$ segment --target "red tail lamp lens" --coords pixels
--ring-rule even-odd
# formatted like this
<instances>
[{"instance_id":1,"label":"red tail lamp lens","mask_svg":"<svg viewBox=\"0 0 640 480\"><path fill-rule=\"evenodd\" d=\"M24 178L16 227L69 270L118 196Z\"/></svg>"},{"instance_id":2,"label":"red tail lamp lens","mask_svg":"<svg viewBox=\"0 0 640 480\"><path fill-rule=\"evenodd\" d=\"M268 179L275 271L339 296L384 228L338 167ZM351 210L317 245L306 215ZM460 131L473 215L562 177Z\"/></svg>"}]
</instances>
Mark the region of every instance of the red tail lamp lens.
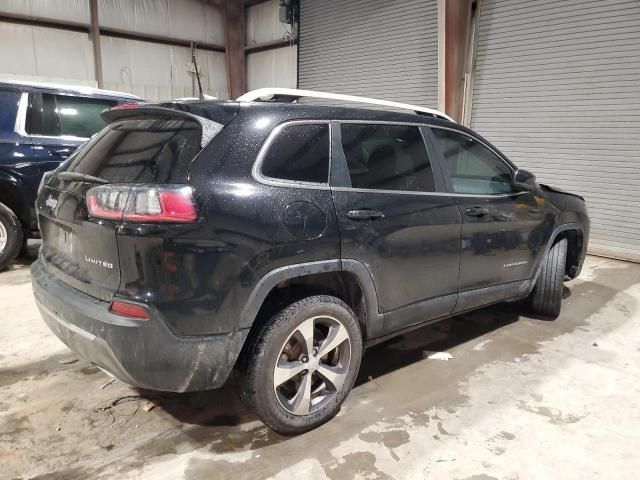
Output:
<instances>
[{"instance_id":1,"label":"red tail lamp lens","mask_svg":"<svg viewBox=\"0 0 640 480\"><path fill-rule=\"evenodd\" d=\"M149 318L149 314L146 308L138 305L120 301L118 300L113 300L110 307L110 312L123 316L133 318L140 320L146 320Z\"/></svg>"},{"instance_id":2,"label":"red tail lamp lens","mask_svg":"<svg viewBox=\"0 0 640 480\"><path fill-rule=\"evenodd\" d=\"M96 187L87 192L87 204L89 212L92 217L111 220L121 220L130 222L149 223L187 223L195 221L197 217L196 207L190 187L176 186L119 185L115 184Z\"/></svg>"}]
</instances>

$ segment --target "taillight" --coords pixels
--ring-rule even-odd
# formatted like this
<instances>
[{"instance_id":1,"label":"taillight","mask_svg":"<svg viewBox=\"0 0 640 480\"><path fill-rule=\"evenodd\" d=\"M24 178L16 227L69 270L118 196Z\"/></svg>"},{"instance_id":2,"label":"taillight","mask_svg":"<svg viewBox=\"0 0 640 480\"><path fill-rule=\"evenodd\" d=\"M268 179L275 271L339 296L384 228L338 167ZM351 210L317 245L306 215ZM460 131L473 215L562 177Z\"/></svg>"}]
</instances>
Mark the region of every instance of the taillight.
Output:
<instances>
[{"instance_id":1,"label":"taillight","mask_svg":"<svg viewBox=\"0 0 640 480\"><path fill-rule=\"evenodd\" d=\"M117 300L113 300L110 307L111 312L119 315L134 318L140 320L147 320L149 317L149 313L146 308L139 305L134 304Z\"/></svg>"},{"instance_id":2,"label":"taillight","mask_svg":"<svg viewBox=\"0 0 640 480\"><path fill-rule=\"evenodd\" d=\"M87 192L86 197L89 213L92 217L111 220L145 223L186 223L195 221L197 217L194 199L190 187L178 186L159 186L114 184L95 187Z\"/></svg>"}]
</instances>

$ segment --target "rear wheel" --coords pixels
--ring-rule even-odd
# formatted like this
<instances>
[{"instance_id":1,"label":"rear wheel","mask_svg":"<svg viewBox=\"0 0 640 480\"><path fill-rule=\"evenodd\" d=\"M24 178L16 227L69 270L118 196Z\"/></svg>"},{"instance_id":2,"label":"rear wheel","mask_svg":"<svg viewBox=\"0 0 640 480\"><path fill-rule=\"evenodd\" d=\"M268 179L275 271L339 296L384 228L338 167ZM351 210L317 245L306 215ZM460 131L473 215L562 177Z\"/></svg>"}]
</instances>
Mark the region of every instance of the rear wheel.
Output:
<instances>
[{"instance_id":1,"label":"rear wheel","mask_svg":"<svg viewBox=\"0 0 640 480\"><path fill-rule=\"evenodd\" d=\"M553 245L543 262L533 291L530 298L532 312L555 318L560 314L567 252L567 239L562 239Z\"/></svg>"},{"instance_id":2,"label":"rear wheel","mask_svg":"<svg viewBox=\"0 0 640 480\"><path fill-rule=\"evenodd\" d=\"M2 270L10 264L16 257L20 251L23 241L23 231L19 220L13 211L0 202L0 270Z\"/></svg>"},{"instance_id":3,"label":"rear wheel","mask_svg":"<svg viewBox=\"0 0 640 480\"><path fill-rule=\"evenodd\" d=\"M294 303L273 316L263 329L253 348L248 351L246 366L240 377L241 396L250 409L266 424L281 434L296 434L315 428L335 416L353 385L359 368L363 348L361 333L355 316L349 307L339 299L329 296L312 296Z\"/></svg>"}]
</instances>

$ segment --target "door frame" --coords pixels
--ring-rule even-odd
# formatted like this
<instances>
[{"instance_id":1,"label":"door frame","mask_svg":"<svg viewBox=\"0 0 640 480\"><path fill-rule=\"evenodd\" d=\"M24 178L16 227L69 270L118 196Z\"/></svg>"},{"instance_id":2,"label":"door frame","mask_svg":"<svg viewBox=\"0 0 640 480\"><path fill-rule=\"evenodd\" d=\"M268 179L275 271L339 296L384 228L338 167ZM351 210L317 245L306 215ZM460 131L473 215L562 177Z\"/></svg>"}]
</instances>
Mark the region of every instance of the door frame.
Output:
<instances>
[{"instance_id":1,"label":"door frame","mask_svg":"<svg viewBox=\"0 0 640 480\"><path fill-rule=\"evenodd\" d=\"M330 125L330 135L331 157L329 181L329 188L334 192L352 192L394 195L429 196L445 197L450 199L453 206L457 206L454 197L447 190L441 165L434 144L429 141L429 124L411 122L364 120L331 120ZM419 128L432 170L436 191L430 192L357 188L352 187L345 154L342 146L341 129L342 124L390 125L395 126L410 126ZM375 323L369 327L371 338L380 338L394 335L436 322L451 315L451 313L429 319L419 323L389 330L387 323L398 324L406 323L405 319L415 318L420 312L438 308L444 302L453 300L455 309L459 294L459 278L458 286L453 293L422 300L385 312L381 310L379 300L376 296L379 317ZM375 278L366 266L360 262L366 270L375 283ZM460 235L462 227L462 219L459 215L460 223ZM458 250L460 253L460 236L458 240Z\"/></svg>"}]
</instances>

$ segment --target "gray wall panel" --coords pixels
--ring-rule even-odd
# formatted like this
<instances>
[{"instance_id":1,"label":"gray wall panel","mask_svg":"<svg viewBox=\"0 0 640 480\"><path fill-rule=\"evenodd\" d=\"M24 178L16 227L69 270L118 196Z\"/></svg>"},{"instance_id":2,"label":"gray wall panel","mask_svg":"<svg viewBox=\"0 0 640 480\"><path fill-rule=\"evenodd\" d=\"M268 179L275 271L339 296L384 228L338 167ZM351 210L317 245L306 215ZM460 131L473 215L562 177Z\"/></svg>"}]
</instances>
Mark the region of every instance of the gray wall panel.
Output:
<instances>
[{"instance_id":1,"label":"gray wall panel","mask_svg":"<svg viewBox=\"0 0 640 480\"><path fill-rule=\"evenodd\" d=\"M383 0L301 0L299 52L299 88L380 98L437 108L438 55L437 40L437 0L398 0L391 2Z\"/></svg>"},{"instance_id":2,"label":"gray wall panel","mask_svg":"<svg viewBox=\"0 0 640 480\"><path fill-rule=\"evenodd\" d=\"M640 261L640 49L640 3L636 0L558 1L502 0L482 0L471 126L489 139L518 165L533 170L541 181L582 194L587 200L593 222L590 249L594 253Z\"/></svg>"}]
</instances>

